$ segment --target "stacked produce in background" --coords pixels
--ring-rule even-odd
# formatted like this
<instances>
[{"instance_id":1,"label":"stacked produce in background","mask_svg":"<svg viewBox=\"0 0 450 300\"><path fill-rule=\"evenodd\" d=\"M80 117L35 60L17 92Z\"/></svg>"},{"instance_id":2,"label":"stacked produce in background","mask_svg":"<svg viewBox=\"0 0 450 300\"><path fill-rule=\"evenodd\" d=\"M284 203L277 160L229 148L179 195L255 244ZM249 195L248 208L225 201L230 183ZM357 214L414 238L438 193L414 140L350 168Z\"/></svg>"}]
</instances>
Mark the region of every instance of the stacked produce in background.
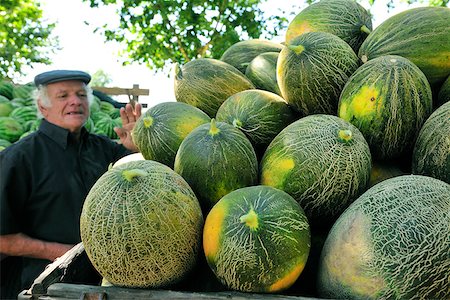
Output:
<instances>
[{"instance_id":1,"label":"stacked produce in background","mask_svg":"<svg viewBox=\"0 0 450 300\"><path fill-rule=\"evenodd\" d=\"M138 121L132 136L143 156L110 169L89 194L82 214L82 240L93 264L106 280L123 287L144 287L205 291L236 290L246 292L268 292L292 295L349 299L450 299L450 238L450 108L449 104L450 46L450 8L426 7L410 9L392 17L373 29L368 12L353 0L323 0L298 13L289 26L284 43L260 40L242 41L231 46L220 59L199 58L177 67L174 84L177 103L164 103L148 110ZM15 114L12 106L14 87L3 85L0 90L9 99L0 101L0 110L10 122L0 120L0 133L14 143L25 131L24 126L33 126L26 110ZM114 112L95 101L91 114L94 131L109 134ZM174 266L160 257L176 257L182 250L182 266ZM124 245L113 251L96 243L103 238L111 245ZM202 250L197 229L204 221ZM145 262L145 266L125 264L131 262ZM184 213L195 209L192 219ZM170 274L159 282L160 274ZM150 187L141 187L148 180Z\"/></svg>"},{"instance_id":2,"label":"stacked produce in background","mask_svg":"<svg viewBox=\"0 0 450 300\"><path fill-rule=\"evenodd\" d=\"M4 80L0 82L0 151L15 142L35 131L39 127L40 119L33 95L35 87L32 83L21 85ZM95 95L90 107L90 117L86 125L88 131L104 135L112 139L118 139L117 135L112 128L116 127L120 127L122 123L120 117L119 108L108 102L102 101Z\"/></svg>"}]
</instances>

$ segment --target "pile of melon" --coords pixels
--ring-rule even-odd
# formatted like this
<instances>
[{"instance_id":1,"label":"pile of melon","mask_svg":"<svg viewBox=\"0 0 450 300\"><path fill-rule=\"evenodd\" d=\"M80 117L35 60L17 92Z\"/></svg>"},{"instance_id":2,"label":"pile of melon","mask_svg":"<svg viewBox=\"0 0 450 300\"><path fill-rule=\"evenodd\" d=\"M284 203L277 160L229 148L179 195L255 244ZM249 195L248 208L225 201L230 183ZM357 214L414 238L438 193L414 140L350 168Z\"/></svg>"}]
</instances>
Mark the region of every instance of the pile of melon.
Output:
<instances>
[{"instance_id":1,"label":"pile of melon","mask_svg":"<svg viewBox=\"0 0 450 300\"><path fill-rule=\"evenodd\" d=\"M114 166L102 176L89 193L81 216L81 233L86 252L101 275L112 284L123 287L178 289L186 291L238 291L250 293L269 293L339 299L450 299L450 238L450 98L449 91L450 57L450 8L424 7L407 10L392 17L373 29L370 16L362 6L351 0L322 0L300 11L290 24L283 44L262 40L241 41L228 48L220 59L196 59L176 68L174 83L177 102L162 103L148 109L136 123L132 136L142 156L137 160Z\"/></svg>"}]
</instances>

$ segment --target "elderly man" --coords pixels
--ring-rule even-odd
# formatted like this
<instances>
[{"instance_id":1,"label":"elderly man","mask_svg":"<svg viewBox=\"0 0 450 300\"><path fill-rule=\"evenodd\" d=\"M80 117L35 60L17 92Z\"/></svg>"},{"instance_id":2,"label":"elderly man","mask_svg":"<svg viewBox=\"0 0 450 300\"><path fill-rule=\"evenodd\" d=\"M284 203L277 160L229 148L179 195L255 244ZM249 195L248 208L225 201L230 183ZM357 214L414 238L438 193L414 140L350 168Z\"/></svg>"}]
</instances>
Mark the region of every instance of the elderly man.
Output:
<instances>
[{"instance_id":1,"label":"elderly man","mask_svg":"<svg viewBox=\"0 0 450 300\"><path fill-rule=\"evenodd\" d=\"M1 211L0 253L4 256L17 256L22 258L21 288L29 288L35 278L44 270L45 266L62 255L80 241L79 220L84 199L95 182L107 169L109 164L136 150L131 138L131 130L141 114L141 107L138 103L134 108L129 104L121 110L122 128L114 128L122 143L117 143L105 137L90 133L83 127L89 116L89 105L93 96L88 84L91 78L88 73L72 70L56 70L40 74L35 77L36 90L36 104L43 117L42 123L37 131L15 143L0 153L0 191Z\"/></svg>"}]
</instances>

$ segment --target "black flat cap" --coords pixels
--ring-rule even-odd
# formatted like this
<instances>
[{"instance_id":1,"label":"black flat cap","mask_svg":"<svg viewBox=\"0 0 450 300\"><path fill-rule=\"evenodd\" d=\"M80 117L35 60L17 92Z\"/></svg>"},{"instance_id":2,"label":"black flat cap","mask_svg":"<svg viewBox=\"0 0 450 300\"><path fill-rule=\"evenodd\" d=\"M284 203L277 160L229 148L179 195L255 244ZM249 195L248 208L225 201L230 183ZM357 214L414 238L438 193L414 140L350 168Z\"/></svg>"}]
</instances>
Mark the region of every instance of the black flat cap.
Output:
<instances>
[{"instance_id":1,"label":"black flat cap","mask_svg":"<svg viewBox=\"0 0 450 300\"><path fill-rule=\"evenodd\" d=\"M54 71L49 71L39 74L34 78L34 82L36 86L42 85L46 85L52 83L63 81L74 80L78 80L87 84L91 81L91 76L87 73L82 71L74 70L52 70Z\"/></svg>"}]
</instances>

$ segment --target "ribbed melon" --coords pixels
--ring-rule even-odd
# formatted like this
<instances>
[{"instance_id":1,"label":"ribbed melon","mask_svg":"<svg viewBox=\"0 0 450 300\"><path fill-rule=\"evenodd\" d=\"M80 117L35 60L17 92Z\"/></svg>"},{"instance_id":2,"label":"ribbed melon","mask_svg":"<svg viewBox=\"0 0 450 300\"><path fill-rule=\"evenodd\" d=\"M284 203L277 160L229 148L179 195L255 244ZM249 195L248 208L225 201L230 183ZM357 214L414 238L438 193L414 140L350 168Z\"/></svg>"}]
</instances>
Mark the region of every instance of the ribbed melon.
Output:
<instances>
[{"instance_id":1,"label":"ribbed melon","mask_svg":"<svg viewBox=\"0 0 450 300\"><path fill-rule=\"evenodd\" d=\"M236 68L229 64L220 60L208 58L199 58L191 61L182 66L177 65L176 68L174 81L175 83L174 87L175 97L177 101L189 104L202 110L211 117L214 117L221 104L230 96L241 91L254 88L254 86L248 78Z\"/></svg>"},{"instance_id":2,"label":"ribbed melon","mask_svg":"<svg viewBox=\"0 0 450 300\"><path fill-rule=\"evenodd\" d=\"M449 256L450 242L449 235L450 213L450 185L434 178L416 175L405 175L386 180L372 187L352 204L338 219L331 230L323 247L318 280L318 289L320 297L338 299L450 299L450 283L449 279L450 261Z\"/></svg>"},{"instance_id":3,"label":"ribbed melon","mask_svg":"<svg viewBox=\"0 0 450 300\"><path fill-rule=\"evenodd\" d=\"M7 80L0 80L0 95L5 97L10 100L14 98L13 96L14 84L11 82Z\"/></svg>"},{"instance_id":4,"label":"ribbed melon","mask_svg":"<svg viewBox=\"0 0 450 300\"><path fill-rule=\"evenodd\" d=\"M239 70L243 75L245 72L247 67L252 60L258 55L267 52L280 52L283 47L280 43L274 42L268 40L260 39L249 39L251 40L246 40L235 43L225 50L220 59L220 60L229 64L233 66Z\"/></svg>"},{"instance_id":5,"label":"ribbed melon","mask_svg":"<svg viewBox=\"0 0 450 300\"><path fill-rule=\"evenodd\" d=\"M436 104L433 106L436 108L444 104L445 103L450 101L450 75L444 82L440 88L438 94Z\"/></svg>"},{"instance_id":6,"label":"ribbed melon","mask_svg":"<svg viewBox=\"0 0 450 300\"><path fill-rule=\"evenodd\" d=\"M339 37L349 44L356 53L362 43L371 31L372 27L371 17L368 11L354 0L322 0L310 5L298 13L290 23L287 29L285 41L288 45L295 37L308 32L315 32L319 31L331 33Z\"/></svg>"},{"instance_id":7,"label":"ribbed melon","mask_svg":"<svg viewBox=\"0 0 450 300\"><path fill-rule=\"evenodd\" d=\"M434 111L426 121L420 130L414 149L412 159L412 171L414 174L427 175L444 181L450 184L450 102L447 102Z\"/></svg>"},{"instance_id":8,"label":"ribbed melon","mask_svg":"<svg viewBox=\"0 0 450 300\"><path fill-rule=\"evenodd\" d=\"M327 226L353 201L365 190L369 181L371 166L371 155L368 145L360 131L353 125L335 116L329 115L312 115L300 119L291 124L281 131L269 145L262 159L260 167L261 179L261 184L271 186L283 190L295 198L304 210L312 226Z\"/></svg>"},{"instance_id":9,"label":"ribbed melon","mask_svg":"<svg viewBox=\"0 0 450 300\"><path fill-rule=\"evenodd\" d=\"M319 113L330 114L336 114L337 105L341 91L350 76L357 68L359 64L359 59L349 45L341 39L332 34L323 32L310 32L301 35L294 39L280 52L277 64L277 80L284 99L294 108L304 115Z\"/></svg>"},{"instance_id":10,"label":"ribbed melon","mask_svg":"<svg viewBox=\"0 0 450 300\"><path fill-rule=\"evenodd\" d=\"M217 122L213 118L210 123L201 125L195 129L182 141L175 158L174 170L181 175L189 184L196 194L205 212L210 210L213 205L223 196L236 189L257 184L258 176L258 164L256 154L251 143L245 135L240 130L225 122Z\"/></svg>"},{"instance_id":11,"label":"ribbed melon","mask_svg":"<svg viewBox=\"0 0 450 300\"><path fill-rule=\"evenodd\" d=\"M284 99L276 94L267 91L259 90L249 90L237 93L228 98L221 106L218 111L216 117L217 121L227 122L243 131L252 143L257 152L263 152L268 145L279 132L296 119L295 113L288 105Z\"/></svg>"},{"instance_id":12,"label":"ribbed melon","mask_svg":"<svg viewBox=\"0 0 450 300\"><path fill-rule=\"evenodd\" d=\"M372 155L381 160L385 160L399 157L411 151L420 128L431 113L432 107L432 97L430 85L422 71L408 60L402 57L389 55L376 58L361 66L349 79L341 94L338 109L338 116L358 127L365 137L371 148Z\"/></svg>"},{"instance_id":13,"label":"ribbed melon","mask_svg":"<svg viewBox=\"0 0 450 300\"><path fill-rule=\"evenodd\" d=\"M450 38L449 34L450 14L450 9L446 7L420 7L404 11L393 16L381 23L366 39L361 46L358 54L362 61L366 62L377 57L387 55L398 55L406 58L410 60L421 69L426 76L432 86L442 83L450 73Z\"/></svg>"},{"instance_id":14,"label":"ribbed melon","mask_svg":"<svg viewBox=\"0 0 450 300\"><path fill-rule=\"evenodd\" d=\"M223 284L231 289L247 292L277 292L289 288L297 279L303 270L310 250L310 234L308 221L302 209L294 199L286 193L280 190L265 186L254 186L239 189L226 195L216 203L209 213L206 219L203 234L203 248L208 264Z\"/></svg>"},{"instance_id":15,"label":"ribbed melon","mask_svg":"<svg viewBox=\"0 0 450 300\"><path fill-rule=\"evenodd\" d=\"M24 124L28 121L37 119L37 110L36 106L32 105L34 106L25 106L14 108L9 115L9 117L11 117L15 119L23 125Z\"/></svg>"},{"instance_id":16,"label":"ribbed melon","mask_svg":"<svg viewBox=\"0 0 450 300\"><path fill-rule=\"evenodd\" d=\"M281 96L281 92L277 80L277 73L276 69L279 52L266 52L257 56L250 62L245 71L245 74L255 86L258 89L265 90L277 94Z\"/></svg>"},{"instance_id":17,"label":"ribbed melon","mask_svg":"<svg viewBox=\"0 0 450 300\"><path fill-rule=\"evenodd\" d=\"M88 256L94 267L106 280L114 285L128 287L163 287L171 285L179 281L195 266L201 246L201 237L203 226L203 216L196 196L184 179L168 167L160 163L148 160L140 160L126 163L110 169L101 176L89 192L84 204L80 220L81 238Z\"/></svg>"},{"instance_id":18,"label":"ribbed melon","mask_svg":"<svg viewBox=\"0 0 450 300\"><path fill-rule=\"evenodd\" d=\"M190 105L179 102L164 102L156 105L147 110L138 120L132 132L132 139L139 150L146 159L158 161L172 168L173 167L176 154L179 147L184 138L194 129L202 124L211 122L209 116L199 109Z\"/></svg>"}]
</instances>

